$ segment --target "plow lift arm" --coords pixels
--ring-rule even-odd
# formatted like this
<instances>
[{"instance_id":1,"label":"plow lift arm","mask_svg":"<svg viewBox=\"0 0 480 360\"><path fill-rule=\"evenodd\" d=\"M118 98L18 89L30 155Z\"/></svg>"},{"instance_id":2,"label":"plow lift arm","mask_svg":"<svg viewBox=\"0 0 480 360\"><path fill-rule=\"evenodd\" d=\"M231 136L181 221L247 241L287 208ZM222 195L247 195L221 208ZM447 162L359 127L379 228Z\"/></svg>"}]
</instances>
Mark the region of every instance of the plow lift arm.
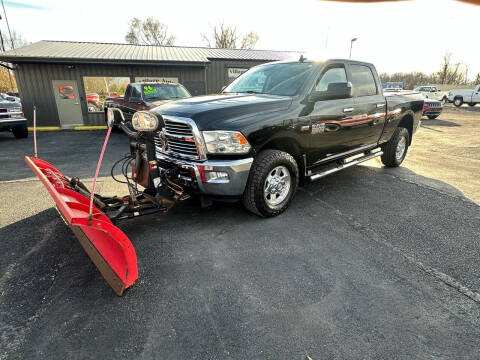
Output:
<instances>
[{"instance_id":1,"label":"plow lift arm","mask_svg":"<svg viewBox=\"0 0 480 360\"><path fill-rule=\"evenodd\" d=\"M68 178L52 165L47 162L36 157L25 156L25 161L41 181L51 196L61 217L72 230L82 246L107 282L119 296L138 279L137 259L134 247L129 239L114 223L120 220L160 212L166 212L177 200L187 198L182 194L184 190L177 187L166 186L165 175L161 173L156 164L153 141L147 139L152 136L151 132L134 131L126 124L120 111L109 108L108 113L108 130L98 163L91 192L77 177ZM148 172L147 188L143 191L139 191L133 176L133 184L126 175L129 195L121 197L105 197L95 193L95 185L104 152L111 130L114 125L119 127L129 136L136 139L136 163L133 157L125 159L134 167L133 172L139 174L139 159L145 159L147 164L155 162L155 166L151 166Z\"/></svg>"}]
</instances>

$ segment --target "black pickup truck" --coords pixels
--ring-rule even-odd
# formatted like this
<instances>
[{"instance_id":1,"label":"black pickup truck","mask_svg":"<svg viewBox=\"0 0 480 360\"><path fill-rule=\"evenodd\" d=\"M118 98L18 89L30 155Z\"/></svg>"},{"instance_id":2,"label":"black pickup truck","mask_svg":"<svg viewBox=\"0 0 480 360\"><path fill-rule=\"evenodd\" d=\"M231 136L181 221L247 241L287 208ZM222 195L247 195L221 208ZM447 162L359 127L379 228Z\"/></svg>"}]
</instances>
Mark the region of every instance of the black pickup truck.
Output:
<instances>
[{"instance_id":1,"label":"black pickup truck","mask_svg":"<svg viewBox=\"0 0 480 360\"><path fill-rule=\"evenodd\" d=\"M423 96L416 92L384 94L375 68L371 63L337 59L320 62L308 61L302 57L299 61L270 63L253 67L225 88L221 94L202 96L172 101L149 110L135 113L132 118L133 132L130 126L121 127L132 137L130 142L133 178L152 194L165 185L183 194L199 194L204 199L227 200L242 200L246 208L255 214L265 217L278 215L288 207L299 185L379 156L386 167L397 167L403 162L422 115ZM108 116L112 123L123 122L120 110L110 110Z\"/></svg>"}]
</instances>

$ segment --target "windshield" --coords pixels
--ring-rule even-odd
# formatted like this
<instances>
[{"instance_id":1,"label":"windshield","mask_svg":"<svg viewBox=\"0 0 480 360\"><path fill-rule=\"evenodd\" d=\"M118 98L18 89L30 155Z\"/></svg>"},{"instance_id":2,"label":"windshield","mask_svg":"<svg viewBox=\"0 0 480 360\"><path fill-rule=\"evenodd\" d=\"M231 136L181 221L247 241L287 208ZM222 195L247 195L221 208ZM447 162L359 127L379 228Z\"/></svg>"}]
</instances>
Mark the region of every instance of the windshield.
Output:
<instances>
[{"instance_id":1,"label":"windshield","mask_svg":"<svg viewBox=\"0 0 480 360\"><path fill-rule=\"evenodd\" d=\"M146 101L163 100L183 98L191 97L187 90L182 86L177 84L144 84L143 87L144 97Z\"/></svg>"},{"instance_id":2,"label":"windshield","mask_svg":"<svg viewBox=\"0 0 480 360\"><path fill-rule=\"evenodd\" d=\"M277 64L263 65L250 69L235 80L224 90L224 93L253 93L277 95L290 96L295 95L301 90L302 86L312 71L313 67L313 63L275 63Z\"/></svg>"}]
</instances>

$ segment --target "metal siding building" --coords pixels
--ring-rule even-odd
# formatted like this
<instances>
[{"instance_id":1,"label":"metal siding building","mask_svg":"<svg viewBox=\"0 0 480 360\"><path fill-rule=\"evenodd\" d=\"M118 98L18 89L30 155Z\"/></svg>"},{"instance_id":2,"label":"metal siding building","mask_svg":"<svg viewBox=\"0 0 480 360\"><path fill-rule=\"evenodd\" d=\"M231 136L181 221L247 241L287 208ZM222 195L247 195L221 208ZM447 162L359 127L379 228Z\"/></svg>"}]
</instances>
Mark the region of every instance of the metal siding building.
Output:
<instances>
[{"instance_id":1,"label":"metal siding building","mask_svg":"<svg viewBox=\"0 0 480 360\"><path fill-rule=\"evenodd\" d=\"M219 92L230 80L229 69L240 72L253 66L272 61L298 59L301 53L284 51L223 49L186 47L173 47L120 44L88 43L49 41L41 41L24 47L0 54L0 61L14 64L16 79L25 114L31 124L33 117L33 106L37 107L37 122L39 126L61 126L62 123L57 106L54 90L53 81L67 80L75 84L78 92L82 119L78 119L78 125L105 125L104 114L100 112L88 112L84 77L120 77L129 78L130 82L134 82L136 77L165 77L175 78L191 92L193 96Z\"/></svg>"}]
</instances>

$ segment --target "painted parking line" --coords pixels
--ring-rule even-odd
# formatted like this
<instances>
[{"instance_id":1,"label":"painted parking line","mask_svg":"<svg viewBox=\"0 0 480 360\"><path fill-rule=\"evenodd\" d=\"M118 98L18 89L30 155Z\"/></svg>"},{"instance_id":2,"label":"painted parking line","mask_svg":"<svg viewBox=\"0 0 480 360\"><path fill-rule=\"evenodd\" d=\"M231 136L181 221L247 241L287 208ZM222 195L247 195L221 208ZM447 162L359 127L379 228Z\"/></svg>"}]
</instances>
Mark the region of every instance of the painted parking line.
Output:
<instances>
[{"instance_id":1,"label":"painted parking line","mask_svg":"<svg viewBox=\"0 0 480 360\"><path fill-rule=\"evenodd\" d=\"M106 130L107 128L108 127L104 125L102 126L76 126L75 125L74 130Z\"/></svg>"},{"instance_id":2,"label":"painted parking line","mask_svg":"<svg viewBox=\"0 0 480 360\"><path fill-rule=\"evenodd\" d=\"M61 128L57 126L42 126L40 127L36 127L36 130L39 131L56 131L61 130ZM28 131L33 131L33 127L28 127Z\"/></svg>"}]
</instances>

